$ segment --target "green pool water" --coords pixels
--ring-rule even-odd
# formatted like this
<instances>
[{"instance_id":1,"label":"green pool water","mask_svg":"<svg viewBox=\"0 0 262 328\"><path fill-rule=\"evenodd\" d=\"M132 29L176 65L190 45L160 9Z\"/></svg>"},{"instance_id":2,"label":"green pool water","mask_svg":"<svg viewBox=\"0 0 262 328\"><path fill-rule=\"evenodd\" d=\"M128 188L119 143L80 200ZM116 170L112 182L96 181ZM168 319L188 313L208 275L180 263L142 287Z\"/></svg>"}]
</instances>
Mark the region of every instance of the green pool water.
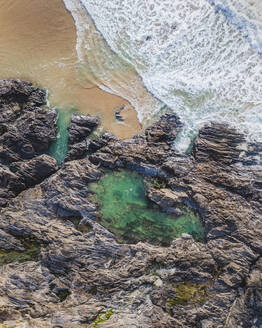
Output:
<instances>
[{"instance_id":1,"label":"green pool water","mask_svg":"<svg viewBox=\"0 0 262 328\"><path fill-rule=\"evenodd\" d=\"M57 135L57 139L51 145L49 150L49 154L56 159L59 164L62 163L67 153L68 149L68 131L67 129L69 125L71 120L71 115L77 110L73 109L63 109L59 108L55 110L58 112L58 119L57 124L58 128Z\"/></svg>"},{"instance_id":2,"label":"green pool water","mask_svg":"<svg viewBox=\"0 0 262 328\"><path fill-rule=\"evenodd\" d=\"M186 209L181 217L178 217L161 212L158 207L148 200L145 195L145 185L142 176L134 172L123 170L122 171L106 173L99 182L90 184L90 189L94 194L95 201L100 205L101 220L99 218L99 223L116 235L118 242L125 243L135 243L139 241L146 241L152 244L164 246L169 246L171 242L175 237L179 237L183 233L189 233L198 241L204 241L204 230L199 218L193 212Z\"/></svg>"}]
</instances>

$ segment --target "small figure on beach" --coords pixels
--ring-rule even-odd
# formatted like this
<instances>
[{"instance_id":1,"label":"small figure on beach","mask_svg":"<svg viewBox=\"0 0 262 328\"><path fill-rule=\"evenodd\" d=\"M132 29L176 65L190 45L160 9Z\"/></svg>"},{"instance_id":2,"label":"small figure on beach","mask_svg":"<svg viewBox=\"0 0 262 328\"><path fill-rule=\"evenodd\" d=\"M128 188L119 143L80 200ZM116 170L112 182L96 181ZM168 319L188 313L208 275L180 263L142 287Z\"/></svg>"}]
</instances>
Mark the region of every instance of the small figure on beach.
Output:
<instances>
[{"instance_id":1,"label":"small figure on beach","mask_svg":"<svg viewBox=\"0 0 262 328\"><path fill-rule=\"evenodd\" d=\"M115 111L115 117L118 121L123 122L124 120L123 115L122 117L121 112L125 109L125 105L122 106Z\"/></svg>"}]
</instances>

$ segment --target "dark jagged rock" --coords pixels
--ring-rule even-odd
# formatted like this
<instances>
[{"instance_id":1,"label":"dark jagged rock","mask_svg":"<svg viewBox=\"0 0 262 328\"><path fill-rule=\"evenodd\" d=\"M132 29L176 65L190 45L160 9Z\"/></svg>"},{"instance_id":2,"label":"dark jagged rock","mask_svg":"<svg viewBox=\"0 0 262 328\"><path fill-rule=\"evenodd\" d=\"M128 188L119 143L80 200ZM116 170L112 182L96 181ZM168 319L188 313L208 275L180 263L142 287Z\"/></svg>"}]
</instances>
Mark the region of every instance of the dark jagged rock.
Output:
<instances>
[{"instance_id":1,"label":"dark jagged rock","mask_svg":"<svg viewBox=\"0 0 262 328\"><path fill-rule=\"evenodd\" d=\"M74 124L91 129L92 129L96 128L99 124L99 120L98 118L93 116L89 116L83 115L73 114L71 119L71 123Z\"/></svg>"},{"instance_id":2,"label":"dark jagged rock","mask_svg":"<svg viewBox=\"0 0 262 328\"><path fill-rule=\"evenodd\" d=\"M132 139L127 139L122 142L118 139L112 139L102 148L90 157L91 161L96 164L101 164L111 168L122 167L126 167L137 170L141 172L151 172L153 176L160 174L159 167L164 160L174 153L172 149L172 143L180 130L182 125L175 114L167 114L161 117L159 124L155 123L151 128L146 129L145 134L136 136Z\"/></svg>"},{"instance_id":3,"label":"dark jagged rock","mask_svg":"<svg viewBox=\"0 0 262 328\"><path fill-rule=\"evenodd\" d=\"M73 114L71 120L71 122L68 128L69 134L68 141L69 145L72 145L82 141L87 137L90 135L93 130L93 129L97 127L99 123L99 119L97 117L87 116L83 115Z\"/></svg>"},{"instance_id":4,"label":"dark jagged rock","mask_svg":"<svg viewBox=\"0 0 262 328\"><path fill-rule=\"evenodd\" d=\"M223 164L230 164L239 161L241 153L245 148L246 143L244 135L240 133L234 129L229 127L222 124L212 123L206 126L202 129L201 129L198 137L195 143L193 152L198 161L202 161L213 160Z\"/></svg>"},{"instance_id":5,"label":"dark jagged rock","mask_svg":"<svg viewBox=\"0 0 262 328\"><path fill-rule=\"evenodd\" d=\"M34 111L27 112L21 117L17 121L16 125L19 132L23 137L31 143L36 153L42 152L43 151L47 151L51 142L56 140L56 123L57 115L54 110L39 108L35 108Z\"/></svg>"},{"instance_id":6,"label":"dark jagged rock","mask_svg":"<svg viewBox=\"0 0 262 328\"><path fill-rule=\"evenodd\" d=\"M4 80L0 82L0 129L1 133L0 140L0 144L1 148L16 154L22 159L31 158L43 151L47 150L50 143L56 139L56 122L57 116L56 111L37 107L39 103L41 106L44 102L43 91L33 88L31 84L18 80ZM1 98L1 89L4 94Z\"/></svg>"},{"instance_id":7,"label":"dark jagged rock","mask_svg":"<svg viewBox=\"0 0 262 328\"><path fill-rule=\"evenodd\" d=\"M68 138L69 150L65 159L65 161L69 161L84 158L89 151L90 141L88 138L93 131L99 124L99 120L97 117L87 116L83 115L73 114L71 118L71 122L68 128L69 134Z\"/></svg>"},{"instance_id":8,"label":"dark jagged rock","mask_svg":"<svg viewBox=\"0 0 262 328\"><path fill-rule=\"evenodd\" d=\"M39 183L43 181L47 177L56 172L57 168L57 164L55 159L47 155L41 155L28 161L11 163L10 170L17 175L18 175L21 180L25 183L26 187L30 187Z\"/></svg>"},{"instance_id":9,"label":"dark jagged rock","mask_svg":"<svg viewBox=\"0 0 262 328\"><path fill-rule=\"evenodd\" d=\"M93 153L100 149L108 144L108 141L113 140L121 140L108 133L105 133L100 137L92 140L87 137L86 139L81 142L71 145L69 145L69 150L66 156L65 161L65 162L78 159L81 159L87 156L88 152Z\"/></svg>"},{"instance_id":10,"label":"dark jagged rock","mask_svg":"<svg viewBox=\"0 0 262 328\"><path fill-rule=\"evenodd\" d=\"M5 326L22 324L26 327L56 327L71 328L78 327L89 328L93 327L190 328L259 328L262 316L262 295L261 290L262 266L261 262L262 248L262 180L260 145L247 142L243 135L225 125L209 124L200 131L194 145L192 156L178 154L171 146L182 125L175 115L167 114L142 134L131 139L122 141L108 134L91 141L88 146L94 152L90 157L67 162L55 173L51 158L36 157L28 161L18 161L14 143L10 142L9 159L10 165L2 167L0 199L4 199L10 188L24 189L32 182L35 186L20 193L0 212L0 247L3 253L12 250L23 252L22 239L31 235L41 245L40 256L32 261L11 263L0 268L0 320ZM205 231L205 243L198 243L189 235L185 234L173 240L170 247L160 247L141 242L131 245L117 243L115 237L95 220L100 214L87 184L101 178L103 168L127 168L136 170L146 175L148 197L165 211L175 213L185 206L190 207L200 215ZM39 184L35 179L38 169L52 175ZM88 224L92 229L85 232L75 226L75 218L80 225ZM71 151L81 152L87 145L75 143ZM3 135L8 132L2 127Z\"/></svg>"},{"instance_id":11,"label":"dark jagged rock","mask_svg":"<svg viewBox=\"0 0 262 328\"><path fill-rule=\"evenodd\" d=\"M104 133L102 136L93 140L91 140L90 145L90 150L93 152L95 152L108 144L108 142L113 141L119 141L120 139L114 136L109 133Z\"/></svg>"},{"instance_id":12,"label":"dark jagged rock","mask_svg":"<svg viewBox=\"0 0 262 328\"><path fill-rule=\"evenodd\" d=\"M76 125L75 123L71 123L69 127L69 136L68 141L70 146L71 145L80 142L85 138L91 134L91 129L90 129L87 127Z\"/></svg>"},{"instance_id":13,"label":"dark jagged rock","mask_svg":"<svg viewBox=\"0 0 262 328\"><path fill-rule=\"evenodd\" d=\"M65 158L65 162L83 158L86 156L89 150L90 144L90 140L87 138L81 142L74 144L69 146L69 150Z\"/></svg>"},{"instance_id":14,"label":"dark jagged rock","mask_svg":"<svg viewBox=\"0 0 262 328\"><path fill-rule=\"evenodd\" d=\"M174 214L180 217L183 213L179 208L186 205L186 203L188 199L188 197L186 193L182 191L173 191L167 188L157 189L152 187L148 187L147 191L147 195L149 199L158 205L165 212Z\"/></svg>"},{"instance_id":15,"label":"dark jagged rock","mask_svg":"<svg viewBox=\"0 0 262 328\"><path fill-rule=\"evenodd\" d=\"M43 151L47 151L50 143L56 139L56 124L57 116L54 110L38 107L45 104L46 96L44 91L33 87L31 83L18 80L0 80L0 168L1 172L0 199L0 205L5 207L10 198L14 197L23 190L28 187L40 182L56 170L56 166L54 160L48 156L39 156Z\"/></svg>"},{"instance_id":16,"label":"dark jagged rock","mask_svg":"<svg viewBox=\"0 0 262 328\"><path fill-rule=\"evenodd\" d=\"M9 113L9 109L16 109L12 106L19 104L19 105L34 106L40 106L45 104L46 100L46 93L42 90L34 87L31 83L24 81L19 80L15 80L9 79L11 80L1 80L0 91L0 103L2 108L2 112L6 112L7 117ZM3 108L7 105L7 108Z\"/></svg>"},{"instance_id":17,"label":"dark jagged rock","mask_svg":"<svg viewBox=\"0 0 262 328\"><path fill-rule=\"evenodd\" d=\"M181 128L182 128L182 124L180 120L176 114L166 114L162 116L161 115L161 119L148 128L146 129L145 134L146 139L148 143L158 143L163 142L170 146L172 142L173 142Z\"/></svg>"}]
</instances>

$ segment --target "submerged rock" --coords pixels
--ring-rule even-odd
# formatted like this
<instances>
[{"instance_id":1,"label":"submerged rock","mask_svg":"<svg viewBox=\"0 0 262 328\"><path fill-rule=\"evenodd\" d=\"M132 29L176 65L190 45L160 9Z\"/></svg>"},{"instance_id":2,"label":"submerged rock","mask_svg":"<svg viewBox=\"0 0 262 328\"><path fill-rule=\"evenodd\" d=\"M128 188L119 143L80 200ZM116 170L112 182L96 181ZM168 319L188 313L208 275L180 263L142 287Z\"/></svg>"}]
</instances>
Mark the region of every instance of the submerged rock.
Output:
<instances>
[{"instance_id":1,"label":"submerged rock","mask_svg":"<svg viewBox=\"0 0 262 328\"><path fill-rule=\"evenodd\" d=\"M260 326L262 297L261 290L262 264L262 177L260 149L261 145L247 142L243 135L225 125L211 123L200 131L194 145L192 155L178 155L171 146L182 125L175 114L167 114L143 133L131 139L122 141L108 134L91 141L89 146L93 153L89 158L69 160L56 171L51 158L39 155L29 160L23 158L10 139L1 147L6 151L0 154L5 160L1 166L0 198L6 207L1 209L0 224L0 247L3 252L13 250L20 252L27 251L20 240L29 236L38 242L40 255L30 261L10 263L0 267L0 321L5 326L22 324L26 327L124 327L161 328L165 327L202 328L252 328ZM140 242L136 244L119 244L114 235L99 223L99 209L90 190L89 183L97 181L103 176L102 168L112 169L127 168L136 171L146 176L148 197L166 212L173 212L187 206L200 215L205 232L205 243L196 242L189 234L174 239L169 247L160 247ZM12 90L10 83L3 82L1 105L3 116L14 123L15 130L11 130L11 124L1 128L2 137L7 131L15 137L19 110L8 103L8 93L12 104L30 98L31 85L24 83L25 90L21 97L23 82L15 82ZM25 134L19 133L22 144L31 145L35 153L39 151L25 128ZM78 229L78 225L88 225L89 229ZM45 180L40 182L37 172L45 172L40 177ZM34 99L40 99L35 91ZM38 125L38 119L31 124ZM15 93L16 87L18 91L16 100Z\"/></svg>"}]
</instances>

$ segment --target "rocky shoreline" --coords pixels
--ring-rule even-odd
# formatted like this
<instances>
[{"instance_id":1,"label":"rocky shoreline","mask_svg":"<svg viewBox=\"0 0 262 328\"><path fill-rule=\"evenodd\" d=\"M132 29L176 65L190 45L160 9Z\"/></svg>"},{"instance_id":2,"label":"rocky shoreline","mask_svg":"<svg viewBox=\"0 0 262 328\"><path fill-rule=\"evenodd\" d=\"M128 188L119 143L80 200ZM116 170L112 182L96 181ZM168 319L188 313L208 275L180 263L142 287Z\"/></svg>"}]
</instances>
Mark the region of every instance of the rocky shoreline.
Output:
<instances>
[{"instance_id":1,"label":"rocky shoreline","mask_svg":"<svg viewBox=\"0 0 262 328\"><path fill-rule=\"evenodd\" d=\"M1 80L0 85L0 156L1 169L0 200L1 209L0 224L0 320L2 327L35 327L72 328L76 327L149 328L178 327L189 328L260 328L262 323L262 193L261 144L247 142L244 135L226 125L211 123L200 130L191 155L180 155L171 146L182 126L176 114L166 114L142 134L123 141L107 133L98 138L88 138L99 122L96 118L73 115L69 129L69 151L63 164L59 167L53 158L46 154L51 142L55 140L57 113L45 107L45 93L26 82L17 80ZM122 168L136 171L145 176L147 181L158 181L158 186L148 183L147 196L164 211L171 213L186 205L200 215L205 232L205 243L196 242L190 235L184 234L179 238L174 239L170 247L160 247L141 242L132 245L116 243L115 236L98 223L99 209L92 199L88 184L99 180L103 174L103 168L114 170Z\"/></svg>"}]
</instances>

